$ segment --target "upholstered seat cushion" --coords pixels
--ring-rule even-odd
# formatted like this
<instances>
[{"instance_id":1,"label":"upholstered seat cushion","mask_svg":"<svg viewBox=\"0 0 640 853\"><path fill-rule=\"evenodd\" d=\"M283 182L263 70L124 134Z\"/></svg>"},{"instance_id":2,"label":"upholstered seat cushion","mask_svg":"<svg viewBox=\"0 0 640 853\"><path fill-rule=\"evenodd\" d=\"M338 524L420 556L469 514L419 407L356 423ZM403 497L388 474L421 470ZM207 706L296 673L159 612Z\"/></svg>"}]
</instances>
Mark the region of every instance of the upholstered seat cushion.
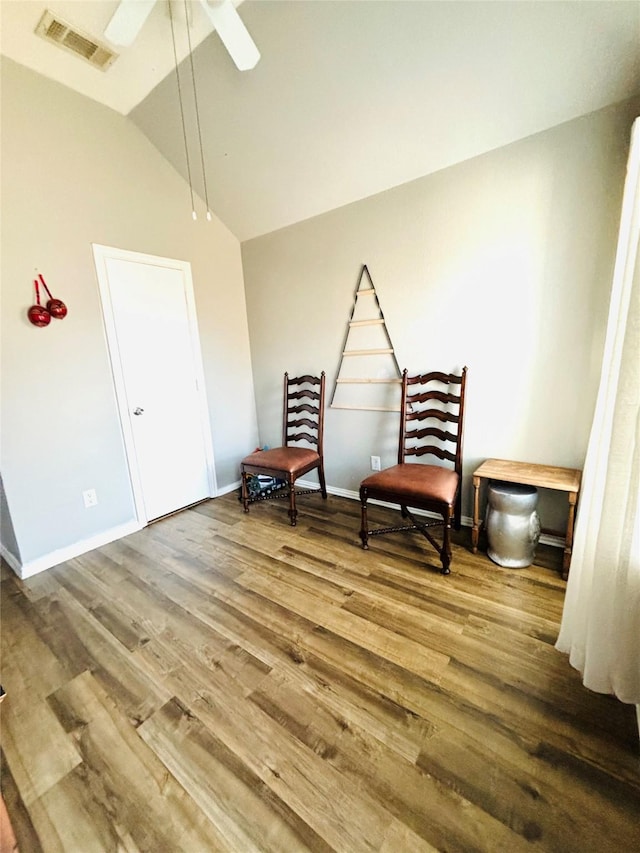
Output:
<instances>
[{"instance_id":1,"label":"upholstered seat cushion","mask_svg":"<svg viewBox=\"0 0 640 853\"><path fill-rule=\"evenodd\" d=\"M395 494L402 497L402 503L411 506L411 499L419 502L427 500L443 502L451 507L455 500L459 478L455 471L443 467L413 463L402 463L373 474L362 481L361 490L366 489L370 497L379 491L391 496Z\"/></svg>"},{"instance_id":2,"label":"upholstered seat cushion","mask_svg":"<svg viewBox=\"0 0 640 853\"><path fill-rule=\"evenodd\" d=\"M293 475L312 466L320 460L319 454L313 449L294 446L283 446L253 453L243 459L241 465L278 471L287 472Z\"/></svg>"}]
</instances>

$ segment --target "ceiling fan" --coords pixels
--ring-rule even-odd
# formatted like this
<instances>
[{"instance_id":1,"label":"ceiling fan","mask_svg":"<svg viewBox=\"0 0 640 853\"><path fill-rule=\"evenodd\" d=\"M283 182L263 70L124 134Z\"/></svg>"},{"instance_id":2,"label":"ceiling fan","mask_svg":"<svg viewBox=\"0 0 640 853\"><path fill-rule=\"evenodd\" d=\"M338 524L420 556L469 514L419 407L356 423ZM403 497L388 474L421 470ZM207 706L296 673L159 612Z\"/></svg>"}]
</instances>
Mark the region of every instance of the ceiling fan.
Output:
<instances>
[{"instance_id":1,"label":"ceiling fan","mask_svg":"<svg viewBox=\"0 0 640 853\"><path fill-rule=\"evenodd\" d=\"M211 5L205 0L198 0L216 30L232 59L239 70L249 70L254 68L260 58L260 53L231 0L222 0ZM130 46L135 40L155 5L156 0L121 0L105 30L105 37L113 44L120 46Z\"/></svg>"}]
</instances>

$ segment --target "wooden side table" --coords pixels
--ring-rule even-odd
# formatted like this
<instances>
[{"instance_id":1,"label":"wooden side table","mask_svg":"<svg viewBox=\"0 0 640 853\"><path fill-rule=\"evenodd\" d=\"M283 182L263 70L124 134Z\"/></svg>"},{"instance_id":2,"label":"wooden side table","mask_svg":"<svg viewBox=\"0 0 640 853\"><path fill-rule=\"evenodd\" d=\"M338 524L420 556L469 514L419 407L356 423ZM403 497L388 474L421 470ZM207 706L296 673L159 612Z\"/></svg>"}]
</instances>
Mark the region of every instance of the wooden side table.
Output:
<instances>
[{"instance_id":1,"label":"wooden side table","mask_svg":"<svg viewBox=\"0 0 640 853\"><path fill-rule=\"evenodd\" d=\"M572 550L575 510L581 483L581 470L496 459L488 459L473 473L473 485L474 491L472 541L473 553L477 553L479 534L479 491L481 478L518 483L555 490L563 491L568 493L569 510L566 530L562 574L563 580L568 578ZM556 531L545 530L544 532L555 533Z\"/></svg>"}]
</instances>

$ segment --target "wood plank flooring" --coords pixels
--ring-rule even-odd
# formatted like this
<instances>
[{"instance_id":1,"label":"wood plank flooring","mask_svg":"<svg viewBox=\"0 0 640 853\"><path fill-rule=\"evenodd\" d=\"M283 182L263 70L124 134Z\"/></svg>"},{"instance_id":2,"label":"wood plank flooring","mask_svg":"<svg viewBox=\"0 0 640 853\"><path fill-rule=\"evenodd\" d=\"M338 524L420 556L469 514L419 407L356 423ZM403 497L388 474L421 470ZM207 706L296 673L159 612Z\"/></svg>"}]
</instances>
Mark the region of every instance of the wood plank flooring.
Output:
<instances>
[{"instance_id":1,"label":"wood plank flooring","mask_svg":"<svg viewBox=\"0 0 640 853\"><path fill-rule=\"evenodd\" d=\"M262 502L245 515L234 493L194 507L24 582L2 567L2 617L2 792L22 853L154 852L328 851L398 853L428 851L559 851L640 851L640 758L634 708L584 689L566 657L554 650L566 587L558 574L562 551L539 547L539 564L523 570L502 569L469 549L469 530L457 536L450 577L440 576L434 554L420 536L398 534L374 539L367 553L359 547L359 504L340 498L302 498L297 529L290 528L283 501ZM371 507L372 522L389 523L390 510Z\"/></svg>"}]
</instances>

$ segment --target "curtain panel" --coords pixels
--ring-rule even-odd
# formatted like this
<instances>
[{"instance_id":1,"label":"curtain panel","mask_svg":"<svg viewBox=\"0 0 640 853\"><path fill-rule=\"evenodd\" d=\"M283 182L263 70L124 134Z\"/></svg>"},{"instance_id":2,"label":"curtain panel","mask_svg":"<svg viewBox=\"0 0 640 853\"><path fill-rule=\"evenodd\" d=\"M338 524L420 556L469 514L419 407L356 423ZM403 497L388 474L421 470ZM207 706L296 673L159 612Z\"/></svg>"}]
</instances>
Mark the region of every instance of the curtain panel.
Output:
<instances>
[{"instance_id":1,"label":"curtain panel","mask_svg":"<svg viewBox=\"0 0 640 853\"><path fill-rule=\"evenodd\" d=\"M640 118L633 125L622 210L600 384L584 469L582 487L576 523L573 552L560 631L556 648L568 654L571 665L582 673L584 685L591 690L614 695L623 702L640 704L640 283Z\"/></svg>"}]
</instances>

